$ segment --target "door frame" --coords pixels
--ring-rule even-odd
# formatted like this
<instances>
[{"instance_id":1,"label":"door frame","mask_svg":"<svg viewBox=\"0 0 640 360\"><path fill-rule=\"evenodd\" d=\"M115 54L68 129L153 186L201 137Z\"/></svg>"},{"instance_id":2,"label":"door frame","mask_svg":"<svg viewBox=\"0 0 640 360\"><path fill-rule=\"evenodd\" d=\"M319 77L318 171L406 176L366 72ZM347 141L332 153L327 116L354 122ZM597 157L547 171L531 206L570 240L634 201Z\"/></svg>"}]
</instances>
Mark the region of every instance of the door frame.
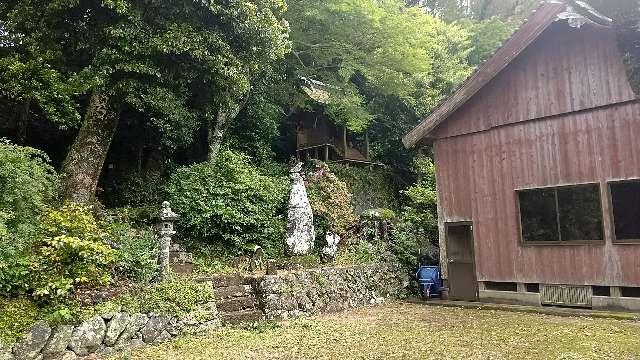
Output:
<instances>
[{"instance_id":1,"label":"door frame","mask_svg":"<svg viewBox=\"0 0 640 360\"><path fill-rule=\"evenodd\" d=\"M449 228L459 226L470 226L471 242L471 254L473 273L473 283L475 290L475 301L479 301L479 286L477 278L476 259L475 252L475 248L474 225L472 220L463 220L461 221L444 222L445 238L445 242L447 258L447 271L449 274L448 278L450 278L450 274L451 270L449 264L451 264L449 256ZM449 284L449 294L451 287L451 283L450 279L447 279Z\"/></svg>"}]
</instances>

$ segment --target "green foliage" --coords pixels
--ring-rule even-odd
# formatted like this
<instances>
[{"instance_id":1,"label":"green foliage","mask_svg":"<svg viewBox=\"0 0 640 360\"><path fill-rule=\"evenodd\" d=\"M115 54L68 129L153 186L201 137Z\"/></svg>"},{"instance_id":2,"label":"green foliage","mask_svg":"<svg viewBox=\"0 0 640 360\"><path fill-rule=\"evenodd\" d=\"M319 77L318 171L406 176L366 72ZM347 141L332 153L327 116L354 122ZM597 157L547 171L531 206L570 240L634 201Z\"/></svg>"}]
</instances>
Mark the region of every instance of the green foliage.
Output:
<instances>
[{"instance_id":1,"label":"green foliage","mask_svg":"<svg viewBox=\"0 0 640 360\"><path fill-rule=\"evenodd\" d=\"M391 234L390 250L395 256L398 262L404 266L408 271L413 271L419 264L419 246L427 241L437 247L438 242L437 201L435 173L435 167L431 158L427 156L421 155L414 159L414 170L419 176L419 180L412 186L403 192L407 199L407 204L404 208L394 229Z\"/></svg>"},{"instance_id":2,"label":"green foliage","mask_svg":"<svg viewBox=\"0 0 640 360\"><path fill-rule=\"evenodd\" d=\"M57 177L53 168L48 164L49 160L45 153L32 148L14 145L5 140L0 139L0 195L0 239L6 240L0 242L0 261L5 257L9 257L13 253L18 252L27 246L26 242L34 235L37 220L47 204L56 197Z\"/></svg>"},{"instance_id":3,"label":"green foliage","mask_svg":"<svg viewBox=\"0 0 640 360\"><path fill-rule=\"evenodd\" d=\"M110 184L105 197L105 205L112 207L144 207L148 206L157 208L164 200L166 195L165 188L166 179L160 173L146 172L134 172L118 178Z\"/></svg>"},{"instance_id":4,"label":"green foliage","mask_svg":"<svg viewBox=\"0 0 640 360\"><path fill-rule=\"evenodd\" d=\"M294 0L289 2L288 20L291 25L291 37L293 41L293 50L288 63L299 76L319 81L327 85L322 90L327 92L326 112L334 121L347 125L351 130L361 131L367 128L380 112L375 106L378 98L391 97L399 99L401 104L420 116L425 114L437 104L447 92L468 75L470 70L465 61L468 45L468 33L458 26L449 25L417 8L407 8L401 0L374 1L370 0ZM354 34L366 34L366 36L354 36Z\"/></svg>"},{"instance_id":5,"label":"green foliage","mask_svg":"<svg viewBox=\"0 0 640 360\"><path fill-rule=\"evenodd\" d=\"M519 22L540 4L541 0L501 0L497 1L491 0L471 0L467 1L451 0L406 0L407 4L412 5L421 5L431 13L448 21L454 21L463 18L469 18L481 21L495 17L499 17L503 19Z\"/></svg>"},{"instance_id":6,"label":"green foliage","mask_svg":"<svg viewBox=\"0 0 640 360\"><path fill-rule=\"evenodd\" d=\"M389 209L400 209L399 196L398 196L401 186L398 178L389 168L383 167L350 167L340 164L331 164L330 169L340 180L345 182L349 191L352 195L351 201L357 213L362 213L367 210L372 209L384 208Z\"/></svg>"},{"instance_id":7,"label":"green foliage","mask_svg":"<svg viewBox=\"0 0 640 360\"><path fill-rule=\"evenodd\" d=\"M339 235L345 234L346 232L357 220L353 207L351 203L352 196L347 187L347 185L332 173L327 165L320 162L316 162L312 171L307 173L307 188L309 200L314 214L314 222L317 236L323 238L328 230Z\"/></svg>"},{"instance_id":8,"label":"green foliage","mask_svg":"<svg viewBox=\"0 0 640 360\"><path fill-rule=\"evenodd\" d=\"M252 79L276 60L282 58L289 48L288 25L283 19L287 4L281 0L237 0L229 2L167 1L71 1L24 0L9 3L0 13L1 33L0 64L12 65L0 69L0 78L10 78L9 94L18 100L28 98L47 110L54 104L59 106L46 113L51 120L63 119L67 123L77 123L78 117L69 96L97 91L107 94L114 105L135 110L145 115L146 125L159 131L166 145L172 146L190 143L203 120L212 121L218 111L226 111L248 92ZM19 83L20 78L27 78L27 84Z\"/></svg>"},{"instance_id":9,"label":"green foliage","mask_svg":"<svg viewBox=\"0 0 640 360\"><path fill-rule=\"evenodd\" d=\"M6 298L0 298L0 343L12 344L30 328L36 321L39 315L39 309L35 303L25 298L10 299Z\"/></svg>"},{"instance_id":10,"label":"green foliage","mask_svg":"<svg viewBox=\"0 0 640 360\"><path fill-rule=\"evenodd\" d=\"M284 223L283 215L288 191L288 182L285 178L261 175L256 168L250 165L246 156L229 151L223 151L215 165L204 163L178 169L169 182L168 191L172 206L181 217L177 230L193 244L207 244L216 245L236 252L252 245L259 245L269 252L278 251L282 246Z\"/></svg>"},{"instance_id":11,"label":"green foliage","mask_svg":"<svg viewBox=\"0 0 640 360\"><path fill-rule=\"evenodd\" d=\"M110 272L111 266L115 261L116 252L103 242L103 237L89 208L73 204L66 204L58 209L53 209L46 213L42 222L42 230L45 237L32 256L29 266L30 275L29 284L32 288L32 295L38 300L52 300L64 298L75 288L82 286L100 286L108 284L111 280Z\"/></svg>"},{"instance_id":12,"label":"green foliage","mask_svg":"<svg viewBox=\"0 0 640 360\"><path fill-rule=\"evenodd\" d=\"M63 75L52 67L51 63L42 57L32 58L14 54L2 57L0 52L0 93L17 102L36 104L50 121L63 127L77 125L80 120L80 116L77 111L74 99L75 89Z\"/></svg>"},{"instance_id":13,"label":"green foliage","mask_svg":"<svg viewBox=\"0 0 640 360\"><path fill-rule=\"evenodd\" d=\"M321 262L319 256L314 254L309 254L307 255L301 255L288 257L285 262L285 267L296 268L300 267L303 268L313 268L319 266Z\"/></svg>"},{"instance_id":14,"label":"green foliage","mask_svg":"<svg viewBox=\"0 0 640 360\"><path fill-rule=\"evenodd\" d=\"M134 228L130 224L122 222L107 222L101 226L104 230L108 239L117 246L117 251L115 255L115 275L122 278L141 282L149 282L157 273L157 244L154 238L154 232L152 228L140 229Z\"/></svg>"},{"instance_id":15,"label":"green foliage","mask_svg":"<svg viewBox=\"0 0 640 360\"><path fill-rule=\"evenodd\" d=\"M98 307L97 311L108 309L115 309L132 313L138 312L145 313L156 313L173 316L181 317L195 310L198 306L206 303L214 299L213 288L209 285L182 278L172 277L157 284L151 284L142 289L135 289Z\"/></svg>"},{"instance_id":16,"label":"green foliage","mask_svg":"<svg viewBox=\"0 0 640 360\"><path fill-rule=\"evenodd\" d=\"M406 270L412 275L419 264L419 243L413 228L413 223L407 221L399 223L393 232L389 244L389 251L393 254L396 261Z\"/></svg>"},{"instance_id":17,"label":"green foliage","mask_svg":"<svg viewBox=\"0 0 640 360\"><path fill-rule=\"evenodd\" d=\"M58 209L50 209L43 217L41 227L42 240L38 241L32 250L0 262L0 295L11 296L27 294L39 301L45 302L56 301L66 298L75 288L82 286L100 286L109 283L111 267L115 260L116 252L103 243L101 233L89 208L73 204L67 204Z\"/></svg>"},{"instance_id":18,"label":"green foliage","mask_svg":"<svg viewBox=\"0 0 640 360\"><path fill-rule=\"evenodd\" d=\"M473 46L472 50L468 56L468 63L474 66L479 66L492 55L513 32L516 26L512 23L507 22L497 17L493 17L483 21L475 21L470 19L464 18L455 23L464 28L472 34L471 39Z\"/></svg>"},{"instance_id":19,"label":"green foliage","mask_svg":"<svg viewBox=\"0 0 640 360\"><path fill-rule=\"evenodd\" d=\"M339 265L346 265L369 264L379 262L381 261L384 248L384 244L379 243L373 244L367 241L359 240L342 249L336 255L335 263Z\"/></svg>"},{"instance_id":20,"label":"green foliage","mask_svg":"<svg viewBox=\"0 0 640 360\"><path fill-rule=\"evenodd\" d=\"M205 274L231 273L238 270L231 265L233 257L229 252L229 250L219 246L203 244L197 244L199 245L192 250L193 256L195 272Z\"/></svg>"},{"instance_id":21,"label":"green foliage","mask_svg":"<svg viewBox=\"0 0 640 360\"><path fill-rule=\"evenodd\" d=\"M416 236L429 238L433 240L437 239L437 198L435 174L435 167L431 158L424 156L420 156L415 158L415 169L420 177L419 181L413 186L407 189L404 193L409 198L409 204L405 209L404 215L406 222L410 223Z\"/></svg>"}]
</instances>

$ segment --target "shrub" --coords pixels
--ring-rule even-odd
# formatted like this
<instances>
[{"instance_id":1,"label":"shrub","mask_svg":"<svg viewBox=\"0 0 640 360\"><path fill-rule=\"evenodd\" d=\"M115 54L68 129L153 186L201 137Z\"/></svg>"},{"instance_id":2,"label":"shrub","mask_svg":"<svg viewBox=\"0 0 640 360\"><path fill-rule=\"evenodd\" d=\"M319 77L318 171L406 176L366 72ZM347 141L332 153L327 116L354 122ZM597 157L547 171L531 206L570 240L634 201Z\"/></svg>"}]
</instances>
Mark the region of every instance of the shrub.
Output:
<instances>
[{"instance_id":1,"label":"shrub","mask_svg":"<svg viewBox=\"0 0 640 360\"><path fill-rule=\"evenodd\" d=\"M14 145L6 140L0 139L0 195L0 240L4 237L5 241L0 241L0 261L4 258L9 257L28 246L28 240L33 237L39 216L51 200L55 198L58 179L54 170L49 164L49 160L45 153L32 148Z\"/></svg>"},{"instance_id":2,"label":"shrub","mask_svg":"<svg viewBox=\"0 0 640 360\"><path fill-rule=\"evenodd\" d=\"M107 237L118 249L115 254L115 275L132 280L146 282L151 280L157 273L157 246L152 229L135 229L130 224L121 222L112 222L101 225L107 233Z\"/></svg>"},{"instance_id":3,"label":"shrub","mask_svg":"<svg viewBox=\"0 0 640 360\"><path fill-rule=\"evenodd\" d=\"M63 299L69 295L74 288L81 286L100 286L109 283L111 267L115 259L115 251L105 244L96 222L89 208L73 204L66 204L60 208L49 210L43 217L40 230L43 237L36 245L32 251L0 262L0 289L4 295L17 295L27 293L40 301L46 302Z\"/></svg>"},{"instance_id":4,"label":"shrub","mask_svg":"<svg viewBox=\"0 0 640 360\"><path fill-rule=\"evenodd\" d=\"M135 287L131 290L116 297L107 302L98 305L91 311L85 311L84 317L89 317L96 313L105 313L117 311L125 311L131 313L153 313L181 317L197 309L198 305L202 305L214 299L213 287L205 283L199 283L188 279L175 277L171 277L159 283L146 285L144 288L139 287Z\"/></svg>"},{"instance_id":5,"label":"shrub","mask_svg":"<svg viewBox=\"0 0 640 360\"><path fill-rule=\"evenodd\" d=\"M351 201L352 196L345 183L332 174L326 164L317 161L314 167L313 171L307 174L307 182L308 194L314 216L314 224L316 227L316 232L319 237L324 237L327 231L331 231L342 236L357 220Z\"/></svg>"},{"instance_id":6,"label":"shrub","mask_svg":"<svg viewBox=\"0 0 640 360\"><path fill-rule=\"evenodd\" d=\"M432 241L437 240L438 236L437 213L437 199L435 173L435 167L432 160L428 157L424 156L420 156L415 159L414 166L420 177L417 183L403 192L408 197L408 205L405 207L403 221L416 238L427 238Z\"/></svg>"},{"instance_id":7,"label":"shrub","mask_svg":"<svg viewBox=\"0 0 640 360\"><path fill-rule=\"evenodd\" d=\"M362 213L370 209L384 208L396 210L400 208L399 194L403 186L400 182L400 178L393 173L390 169L382 167L351 167L341 164L330 164L331 171L342 181L345 182L349 191L352 195L351 202L357 213Z\"/></svg>"},{"instance_id":8,"label":"shrub","mask_svg":"<svg viewBox=\"0 0 640 360\"><path fill-rule=\"evenodd\" d=\"M24 298L9 299L5 298L0 298L0 343L11 344L27 331L36 321L39 315L39 310L36 304L28 299Z\"/></svg>"},{"instance_id":9,"label":"shrub","mask_svg":"<svg viewBox=\"0 0 640 360\"><path fill-rule=\"evenodd\" d=\"M220 156L215 165L204 163L178 169L169 182L168 191L173 208L181 217L177 224L179 235L188 237L191 243L198 243L202 242L238 251L254 245L260 245L270 253L282 247L284 227L284 212L289 183L285 178L261 175L256 168L250 165L246 156L226 150Z\"/></svg>"},{"instance_id":10,"label":"shrub","mask_svg":"<svg viewBox=\"0 0 640 360\"><path fill-rule=\"evenodd\" d=\"M335 262L340 265L346 265L367 264L379 262L381 261L384 250L384 244L380 243L374 244L361 240L359 240L341 249L336 256Z\"/></svg>"},{"instance_id":11,"label":"shrub","mask_svg":"<svg viewBox=\"0 0 640 360\"><path fill-rule=\"evenodd\" d=\"M106 206L115 207L145 207L149 206L158 208L165 199L166 193L165 185L166 179L161 174L152 172L136 172L117 178L106 190L104 200Z\"/></svg>"},{"instance_id":12,"label":"shrub","mask_svg":"<svg viewBox=\"0 0 640 360\"><path fill-rule=\"evenodd\" d=\"M426 250L431 251L429 262L436 262L438 241L437 204L437 199L435 173L435 167L431 158L424 156L414 158L414 168L419 176L419 181L402 193L407 197L407 203L397 225L391 236L390 249L400 263L411 273L419 265L419 250L420 244L432 243L431 248Z\"/></svg>"}]
</instances>

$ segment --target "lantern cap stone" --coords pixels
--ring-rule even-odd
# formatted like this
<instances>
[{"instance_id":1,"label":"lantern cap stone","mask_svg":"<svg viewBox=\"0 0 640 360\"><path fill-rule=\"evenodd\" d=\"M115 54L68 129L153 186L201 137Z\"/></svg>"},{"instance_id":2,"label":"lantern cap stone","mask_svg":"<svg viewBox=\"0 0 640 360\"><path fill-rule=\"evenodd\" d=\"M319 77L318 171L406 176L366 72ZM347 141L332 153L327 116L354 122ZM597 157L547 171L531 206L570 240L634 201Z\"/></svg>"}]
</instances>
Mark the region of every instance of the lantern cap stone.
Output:
<instances>
[{"instance_id":1,"label":"lantern cap stone","mask_svg":"<svg viewBox=\"0 0 640 360\"><path fill-rule=\"evenodd\" d=\"M173 221L178 219L180 217L175 213L173 212L168 201L163 201L162 206L159 216L160 220L165 221Z\"/></svg>"}]
</instances>

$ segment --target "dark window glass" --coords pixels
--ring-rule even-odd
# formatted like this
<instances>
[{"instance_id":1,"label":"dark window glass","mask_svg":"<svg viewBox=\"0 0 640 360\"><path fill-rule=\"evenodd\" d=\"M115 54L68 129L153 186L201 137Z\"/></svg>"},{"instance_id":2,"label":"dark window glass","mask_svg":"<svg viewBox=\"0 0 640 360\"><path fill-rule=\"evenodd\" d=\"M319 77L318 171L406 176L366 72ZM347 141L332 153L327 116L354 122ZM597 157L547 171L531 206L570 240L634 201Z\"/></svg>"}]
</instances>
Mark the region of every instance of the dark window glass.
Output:
<instances>
[{"instance_id":1,"label":"dark window glass","mask_svg":"<svg viewBox=\"0 0 640 360\"><path fill-rule=\"evenodd\" d=\"M613 183L610 185L615 231L616 240L635 240L640 239L640 181L629 182Z\"/></svg>"},{"instance_id":2,"label":"dark window glass","mask_svg":"<svg viewBox=\"0 0 640 360\"><path fill-rule=\"evenodd\" d=\"M524 190L518 192L523 242L550 242L592 240L603 240L603 225L599 185L595 185L581 185L565 187Z\"/></svg>"},{"instance_id":3,"label":"dark window glass","mask_svg":"<svg viewBox=\"0 0 640 360\"><path fill-rule=\"evenodd\" d=\"M584 185L557 189L561 236L562 241L587 240L603 240L603 230L601 204L599 189L599 185Z\"/></svg>"},{"instance_id":4,"label":"dark window glass","mask_svg":"<svg viewBox=\"0 0 640 360\"><path fill-rule=\"evenodd\" d=\"M555 193L555 189L537 189L535 190L527 190L518 192L519 200L523 241L528 242L559 241Z\"/></svg>"}]
</instances>

